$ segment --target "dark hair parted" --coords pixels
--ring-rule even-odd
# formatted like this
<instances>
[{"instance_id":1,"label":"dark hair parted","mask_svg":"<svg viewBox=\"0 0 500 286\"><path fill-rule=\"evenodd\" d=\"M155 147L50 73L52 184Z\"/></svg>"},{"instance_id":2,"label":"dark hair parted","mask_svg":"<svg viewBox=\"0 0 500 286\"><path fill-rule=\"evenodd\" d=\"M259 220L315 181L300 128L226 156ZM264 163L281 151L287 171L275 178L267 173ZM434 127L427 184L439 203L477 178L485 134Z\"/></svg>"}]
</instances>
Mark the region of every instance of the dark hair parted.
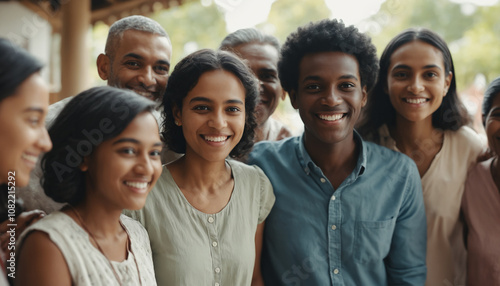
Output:
<instances>
[{"instance_id":1,"label":"dark hair parted","mask_svg":"<svg viewBox=\"0 0 500 286\"><path fill-rule=\"evenodd\" d=\"M313 23L298 28L298 30L289 35L281 50L281 57L278 64L278 72L282 86L290 95L292 90L297 90L298 86L299 72L300 63L303 57L308 54L323 52L342 52L354 56L358 62L361 84L370 90L375 80L378 69L378 59L376 53L376 49L369 37L361 33L353 26L345 26L343 22L340 22L335 19L331 20L328 19Z\"/></svg>"},{"instance_id":2,"label":"dark hair parted","mask_svg":"<svg viewBox=\"0 0 500 286\"><path fill-rule=\"evenodd\" d=\"M470 120L468 116L465 108L460 101L457 94L454 65L451 54L445 41L437 34L430 30L422 28L412 28L402 32L392 39L384 50L380 59L380 69L377 81L369 95L367 105L359 129L360 133L364 136L371 134L375 134L380 127L385 124L394 125L396 118L396 111L392 105L389 96L386 92L388 72L391 62L391 56L397 49L406 44L415 41L420 41L429 44L441 51L443 56L445 72L446 76L450 71L453 76L447 93L443 100L441 105L432 115L432 123L435 128L439 128L443 130L451 130L456 131L462 126L468 124Z\"/></svg>"},{"instance_id":3,"label":"dark hair parted","mask_svg":"<svg viewBox=\"0 0 500 286\"><path fill-rule=\"evenodd\" d=\"M219 48L221 50L231 51L238 46L253 43L263 44L267 44L272 46L280 53L280 44L277 38L273 36L264 34L258 30L254 28L246 28L244 29L240 29L234 32L227 35L223 40Z\"/></svg>"},{"instance_id":4,"label":"dark hair parted","mask_svg":"<svg viewBox=\"0 0 500 286\"><path fill-rule=\"evenodd\" d=\"M176 126L174 122L173 107L175 106L182 111L183 101L191 90L195 87L202 75L207 72L218 70L223 70L231 73L237 77L241 82L245 90L245 125L243 134L241 140L233 149L229 155L234 158L239 158L245 155L253 146L254 133L257 125L254 112L256 104L256 100L259 92L257 82L251 71L238 57L231 53L226 51L215 51L208 49L202 49L187 56L177 64L169 79L163 99L164 116L162 136L169 149L178 153L185 153L187 144L182 130L182 126Z\"/></svg>"},{"instance_id":5,"label":"dark hair parted","mask_svg":"<svg viewBox=\"0 0 500 286\"><path fill-rule=\"evenodd\" d=\"M0 72L0 101L10 96L15 94L16 89L29 77L33 74L41 70L43 66L39 61L22 48L17 46L6 39L0 37L0 61L1 65Z\"/></svg>"},{"instance_id":6,"label":"dark hair parted","mask_svg":"<svg viewBox=\"0 0 500 286\"><path fill-rule=\"evenodd\" d=\"M485 92L484 95L482 106L483 124L484 125L486 117L488 116L492 107L493 102L496 97L500 95L500 77L497 77L490 83Z\"/></svg>"},{"instance_id":7,"label":"dark hair parted","mask_svg":"<svg viewBox=\"0 0 500 286\"><path fill-rule=\"evenodd\" d=\"M85 197L86 189L86 173L79 170L85 156L89 156L102 142L115 137L123 131L138 114L145 111L151 112L154 108L155 103L130 91L107 86L102 86L89 89L80 93L67 103L48 131L54 147L43 156L41 163L43 172L41 183L46 194L57 202L75 204L79 202Z\"/></svg>"}]
</instances>

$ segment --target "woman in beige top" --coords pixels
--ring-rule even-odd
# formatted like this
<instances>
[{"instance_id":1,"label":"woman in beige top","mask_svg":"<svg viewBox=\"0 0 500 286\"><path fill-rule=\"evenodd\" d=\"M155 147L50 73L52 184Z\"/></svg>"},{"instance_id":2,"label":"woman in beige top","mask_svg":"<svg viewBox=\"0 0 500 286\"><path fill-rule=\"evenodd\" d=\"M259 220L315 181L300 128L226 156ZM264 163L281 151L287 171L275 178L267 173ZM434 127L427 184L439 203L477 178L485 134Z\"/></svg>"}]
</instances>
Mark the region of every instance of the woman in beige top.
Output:
<instances>
[{"instance_id":1,"label":"woman in beige top","mask_svg":"<svg viewBox=\"0 0 500 286\"><path fill-rule=\"evenodd\" d=\"M463 225L459 218L461 201L467 170L476 159L482 149L479 138L475 132L465 125L469 122L468 116L457 95L452 57L446 44L440 36L428 29L410 29L404 31L391 40L381 56L379 76L376 85L370 93L366 110L359 132L367 139L406 154L415 161L421 176L427 219L427 286L464 285L466 253L463 238Z\"/></svg>"},{"instance_id":2,"label":"woman in beige top","mask_svg":"<svg viewBox=\"0 0 500 286\"><path fill-rule=\"evenodd\" d=\"M258 93L256 82L251 72L240 59L228 52L223 51L201 50L188 56L178 63L170 78L163 101L165 116L163 135L170 150L186 154L176 161L164 166L162 175L144 209L130 214L144 225L150 236L156 275L158 284L165 286L237 286L263 285L260 269L260 257L264 222L275 200L270 181L259 168L228 159L244 156L253 145L254 129L256 125L254 110Z\"/></svg>"},{"instance_id":3,"label":"woman in beige top","mask_svg":"<svg viewBox=\"0 0 500 286\"><path fill-rule=\"evenodd\" d=\"M160 154L162 145L156 120L151 112L155 103L128 90L105 86L90 89L77 95L66 105L49 130L54 148L44 155L42 161L43 178L42 185L47 195L59 203L69 203L64 209L52 213L28 228L19 238L18 267L15 285L46 285L125 286L156 285L148 235L139 223L121 214L124 209L139 209L143 207L149 192L161 174Z\"/></svg>"}]
</instances>

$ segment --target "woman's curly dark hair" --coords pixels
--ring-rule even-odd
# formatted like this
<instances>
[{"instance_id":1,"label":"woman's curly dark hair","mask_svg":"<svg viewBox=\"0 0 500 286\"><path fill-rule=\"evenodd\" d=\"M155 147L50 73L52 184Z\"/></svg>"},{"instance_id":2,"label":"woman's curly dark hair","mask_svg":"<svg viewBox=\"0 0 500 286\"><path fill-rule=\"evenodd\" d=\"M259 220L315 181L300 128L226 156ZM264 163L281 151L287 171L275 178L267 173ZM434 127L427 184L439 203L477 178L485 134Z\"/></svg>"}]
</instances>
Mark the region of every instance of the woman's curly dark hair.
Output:
<instances>
[{"instance_id":1,"label":"woman's curly dark hair","mask_svg":"<svg viewBox=\"0 0 500 286\"><path fill-rule=\"evenodd\" d=\"M388 71L391 63L391 56L397 49L406 44L415 41L420 41L431 45L440 50L443 56L445 72L447 75L450 71L453 76L447 93L444 97L441 105L432 115L432 125L443 130L451 130L455 131L464 125L469 123L470 119L465 108L458 98L456 87L455 73L454 66L451 54L445 41L439 35L432 31L424 28L411 28L400 33L391 40L385 49L380 59L380 69L377 81L374 88L370 92L364 113L363 118L360 122L359 132L365 137L372 137L376 140L378 129L385 124L391 125L395 124L396 116L396 111L392 105L389 96L386 91Z\"/></svg>"},{"instance_id":2,"label":"woman's curly dark hair","mask_svg":"<svg viewBox=\"0 0 500 286\"><path fill-rule=\"evenodd\" d=\"M174 122L173 108L176 107L182 111L183 101L186 96L196 85L200 77L207 72L217 70L223 70L234 74L241 82L245 90L245 112L246 110L244 131L240 141L233 149L229 155L234 158L240 158L247 154L253 146L254 140L255 129L257 125L254 112L259 91L257 82L251 71L238 57L231 53L226 51L215 51L208 49L202 49L187 56L177 64L169 79L163 99L163 127L162 136L164 141L170 150L179 153L185 153L187 144L182 130L182 126L176 126Z\"/></svg>"},{"instance_id":3,"label":"woman's curly dark hair","mask_svg":"<svg viewBox=\"0 0 500 286\"><path fill-rule=\"evenodd\" d=\"M85 156L89 156L102 142L114 138L122 132L139 113L146 111L150 112L154 109L155 103L128 90L105 86L92 88L82 92L76 96L65 106L48 131L54 147L43 156L41 163L43 172L41 183L47 196L60 203L76 204L84 199L86 191L85 172L80 171L80 166Z\"/></svg>"},{"instance_id":4,"label":"woman's curly dark hair","mask_svg":"<svg viewBox=\"0 0 500 286\"><path fill-rule=\"evenodd\" d=\"M281 55L278 66L278 71L281 83L284 89L291 95L290 91L297 90L298 86L299 70L300 62L305 55L313 53L336 51L352 55L358 60L359 70L362 85L369 91L375 81L378 69L378 59L376 53L376 49L369 37L361 33L353 26L346 27L343 22L328 19L313 23L298 28L298 30L289 35L281 50Z\"/></svg>"}]
</instances>

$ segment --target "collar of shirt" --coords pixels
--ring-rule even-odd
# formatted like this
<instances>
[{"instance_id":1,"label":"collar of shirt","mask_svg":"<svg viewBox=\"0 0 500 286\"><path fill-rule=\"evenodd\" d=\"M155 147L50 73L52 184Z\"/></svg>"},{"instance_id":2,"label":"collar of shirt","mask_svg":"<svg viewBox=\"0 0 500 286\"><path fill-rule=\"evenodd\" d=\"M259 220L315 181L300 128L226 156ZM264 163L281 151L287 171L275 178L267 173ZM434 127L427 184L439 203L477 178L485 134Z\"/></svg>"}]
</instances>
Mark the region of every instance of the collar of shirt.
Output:
<instances>
[{"instance_id":1,"label":"collar of shirt","mask_svg":"<svg viewBox=\"0 0 500 286\"><path fill-rule=\"evenodd\" d=\"M296 148L298 159L305 173L309 175L311 171L321 176L323 175L321 170L313 161L307 151L305 147L304 140L304 134L302 134L299 139L299 143ZM364 173L367 163L367 154L366 145L362 138L356 130L353 130L354 140L356 145L360 146L359 151L358 158L356 166L353 172L355 180Z\"/></svg>"}]
</instances>

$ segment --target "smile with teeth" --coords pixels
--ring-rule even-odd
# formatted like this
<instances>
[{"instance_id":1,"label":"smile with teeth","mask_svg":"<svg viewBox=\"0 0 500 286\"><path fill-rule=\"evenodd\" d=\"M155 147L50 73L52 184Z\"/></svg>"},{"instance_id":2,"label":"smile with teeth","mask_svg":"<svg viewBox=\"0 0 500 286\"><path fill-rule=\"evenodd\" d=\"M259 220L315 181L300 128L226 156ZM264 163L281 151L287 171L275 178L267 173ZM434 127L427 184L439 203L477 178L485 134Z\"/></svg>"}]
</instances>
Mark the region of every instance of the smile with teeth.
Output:
<instances>
[{"instance_id":1,"label":"smile with teeth","mask_svg":"<svg viewBox=\"0 0 500 286\"><path fill-rule=\"evenodd\" d=\"M22 158L30 162L31 163L36 164L38 157L38 156L31 155L24 153L22 154Z\"/></svg>"},{"instance_id":2,"label":"smile with teeth","mask_svg":"<svg viewBox=\"0 0 500 286\"><path fill-rule=\"evenodd\" d=\"M341 114L325 115L320 115L322 114L318 115L319 118L326 121L337 121L343 118L345 114Z\"/></svg>"},{"instance_id":3,"label":"smile with teeth","mask_svg":"<svg viewBox=\"0 0 500 286\"><path fill-rule=\"evenodd\" d=\"M415 104L420 104L425 102L429 100L425 98L405 98L404 101L408 103Z\"/></svg>"},{"instance_id":4,"label":"smile with teeth","mask_svg":"<svg viewBox=\"0 0 500 286\"><path fill-rule=\"evenodd\" d=\"M128 186L139 189L143 189L147 188L147 187L149 183L147 182L133 182L125 181L125 184Z\"/></svg>"},{"instance_id":5,"label":"smile with teeth","mask_svg":"<svg viewBox=\"0 0 500 286\"><path fill-rule=\"evenodd\" d=\"M134 90L134 92L144 97L150 98L154 98L155 96L154 92L145 91L139 90Z\"/></svg>"},{"instance_id":6,"label":"smile with teeth","mask_svg":"<svg viewBox=\"0 0 500 286\"><path fill-rule=\"evenodd\" d=\"M215 142L222 142L227 140L228 136L204 136L204 138L206 141Z\"/></svg>"}]
</instances>

